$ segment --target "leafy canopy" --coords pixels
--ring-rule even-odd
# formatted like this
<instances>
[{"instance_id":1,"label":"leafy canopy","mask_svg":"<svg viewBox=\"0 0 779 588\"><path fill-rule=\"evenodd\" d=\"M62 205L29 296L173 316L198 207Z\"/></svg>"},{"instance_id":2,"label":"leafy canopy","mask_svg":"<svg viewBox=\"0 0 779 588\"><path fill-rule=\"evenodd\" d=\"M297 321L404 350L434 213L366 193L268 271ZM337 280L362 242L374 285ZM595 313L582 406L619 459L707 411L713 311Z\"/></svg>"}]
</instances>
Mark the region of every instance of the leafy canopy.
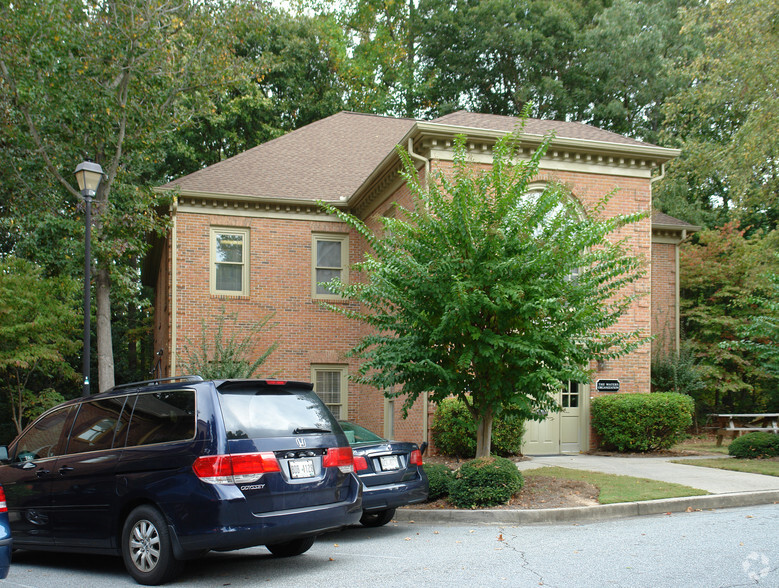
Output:
<instances>
[{"instance_id":1,"label":"leafy canopy","mask_svg":"<svg viewBox=\"0 0 779 588\"><path fill-rule=\"evenodd\" d=\"M0 390L9 402L11 417L17 433L21 432L27 421L45 409L63 400L63 396L52 388L50 383L59 380L63 381L65 386L74 389L78 378L65 358L77 351L80 346L77 334L81 321L78 310L78 284L66 278L46 278L40 269L28 261L12 257L0 260ZM48 384L39 387L42 375Z\"/></svg>"},{"instance_id":2,"label":"leafy canopy","mask_svg":"<svg viewBox=\"0 0 779 588\"><path fill-rule=\"evenodd\" d=\"M346 285L335 281L328 285L345 297L362 303L361 307L328 305L332 309L374 327L351 352L363 360L357 380L383 390L388 397L405 396L403 408L406 412L423 393L438 404L450 395L462 399L479 423L477 456L486 455L493 416L508 410L526 419L541 419L542 411L557 410L555 395L567 380L588 381L591 360L613 358L633 350L646 339L640 332L613 328L637 296L629 287L642 273L640 260L627 254L621 242L609 236L643 217L639 213L605 218L602 213L611 195L606 196L584 216L563 185L549 184L541 193L529 194L531 182L538 174L539 163L551 138L527 161L518 161L519 131L496 142L492 167L482 170L468 162L465 136L456 138L452 171L440 170L428 185L420 178L407 152L398 149L415 206L409 209L398 207L397 218L381 218L382 229L374 232L362 220L328 206L328 210L360 232L372 249L355 268L366 280Z\"/></svg>"}]
</instances>

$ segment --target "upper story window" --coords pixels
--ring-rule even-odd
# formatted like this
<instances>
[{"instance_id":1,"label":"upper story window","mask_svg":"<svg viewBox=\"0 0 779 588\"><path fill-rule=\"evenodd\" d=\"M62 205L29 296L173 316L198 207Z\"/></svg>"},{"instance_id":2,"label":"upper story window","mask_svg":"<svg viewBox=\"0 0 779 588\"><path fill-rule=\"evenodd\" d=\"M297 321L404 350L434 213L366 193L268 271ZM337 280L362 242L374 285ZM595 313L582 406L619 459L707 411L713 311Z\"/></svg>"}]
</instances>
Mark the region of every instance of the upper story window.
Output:
<instances>
[{"instance_id":1,"label":"upper story window","mask_svg":"<svg viewBox=\"0 0 779 588\"><path fill-rule=\"evenodd\" d=\"M314 233L312 237L312 297L317 298L340 298L337 294L322 284L337 278L344 283L348 282L348 235L324 233Z\"/></svg>"},{"instance_id":2,"label":"upper story window","mask_svg":"<svg viewBox=\"0 0 779 588\"><path fill-rule=\"evenodd\" d=\"M249 230L232 228L211 228L211 264L210 273L211 293L222 295L248 295L249 267Z\"/></svg>"}]
</instances>

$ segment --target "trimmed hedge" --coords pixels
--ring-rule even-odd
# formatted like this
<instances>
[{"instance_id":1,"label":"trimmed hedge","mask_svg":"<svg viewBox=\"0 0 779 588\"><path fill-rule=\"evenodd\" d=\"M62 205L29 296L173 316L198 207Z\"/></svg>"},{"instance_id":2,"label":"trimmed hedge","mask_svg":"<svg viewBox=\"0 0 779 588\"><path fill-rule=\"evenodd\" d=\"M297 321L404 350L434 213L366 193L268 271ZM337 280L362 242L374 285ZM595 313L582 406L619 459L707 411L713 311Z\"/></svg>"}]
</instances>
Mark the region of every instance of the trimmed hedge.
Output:
<instances>
[{"instance_id":1,"label":"trimmed hedge","mask_svg":"<svg viewBox=\"0 0 779 588\"><path fill-rule=\"evenodd\" d=\"M779 435L766 432L752 432L737 438L732 441L728 448L728 452L732 457L749 459L758 458L767 458L779 456Z\"/></svg>"},{"instance_id":2,"label":"trimmed hedge","mask_svg":"<svg viewBox=\"0 0 779 588\"><path fill-rule=\"evenodd\" d=\"M476 435L477 425L463 401L455 398L443 400L437 407L431 429L432 440L438 452L448 456L470 458L474 457L476 452ZM524 433L524 422L521 418L508 414L504 414L493 420L491 453L503 456L517 455L521 453L521 446Z\"/></svg>"},{"instance_id":3,"label":"trimmed hedge","mask_svg":"<svg viewBox=\"0 0 779 588\"><path fill-rule=\"evenodd\" d=\"M600 437L602 447L606 449L614 449L620 452L644 452L669 448L685 438L687 429L691 426L694 407L693 399L687 395L675 393L655 393L653 394L619 394L594 398L591 404L592 426Z\"/></svg>"},{"instance_id":4,"label":"trimmed hedge","mask_svg":"<svg viewBox=\"0 0 779 588\"><path fill-rule=\"evenodd\" d=\"M524 484L524 479L514 462L506 458L492 456L485 458L481 458L464 463L459 469L450 488L450 500L457 508L474 508L499 505L507 503L513 495L520 491Z\"/></svg>"},{"instance_id":5,"label":"trimmed hedge","mask_svg":"<svg viewBox=\"0 0 779 588\"><path fill-rule=\"evenodd\" d=\"M423 466L424 470L427 475L429 484L428 501L431 502L449 495L451 485L454 480L454 473L450 468L443 464L428 464Z\"/></svg>"}]
</instances>

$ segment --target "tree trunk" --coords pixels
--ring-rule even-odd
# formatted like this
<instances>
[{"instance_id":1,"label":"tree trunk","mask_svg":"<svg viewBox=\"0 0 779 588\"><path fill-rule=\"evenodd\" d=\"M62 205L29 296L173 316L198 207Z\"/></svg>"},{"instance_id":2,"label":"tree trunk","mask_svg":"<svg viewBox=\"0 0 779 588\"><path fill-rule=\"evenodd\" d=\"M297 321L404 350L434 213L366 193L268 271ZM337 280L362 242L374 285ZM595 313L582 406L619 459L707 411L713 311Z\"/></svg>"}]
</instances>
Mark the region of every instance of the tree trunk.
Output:
<instances>
[{"instance_id":1,"label":"tree trunk","mask_svg":"<svg viewBox=\"0 0 779 588\"><path fill-rule=\"evenodd\" d=\"M492 407L488 407L479 417L477 428L477 439L476 458L487 457L490 455L491 439L493 419Z\"/></svg>"},{"instance_id":2,"label":"tree trunk","mask_svg":"<svg viewBox=\"0 0 779 588\"><path fill-rule=\"evenodd\" d=\"M110 291L110 277L108 268L98 268L96 279L96 313L97 323L96 327L97 341L98 371L98 383L100 393L114 386L114 360L112 346Z\"/></svg>"}]
</instances>

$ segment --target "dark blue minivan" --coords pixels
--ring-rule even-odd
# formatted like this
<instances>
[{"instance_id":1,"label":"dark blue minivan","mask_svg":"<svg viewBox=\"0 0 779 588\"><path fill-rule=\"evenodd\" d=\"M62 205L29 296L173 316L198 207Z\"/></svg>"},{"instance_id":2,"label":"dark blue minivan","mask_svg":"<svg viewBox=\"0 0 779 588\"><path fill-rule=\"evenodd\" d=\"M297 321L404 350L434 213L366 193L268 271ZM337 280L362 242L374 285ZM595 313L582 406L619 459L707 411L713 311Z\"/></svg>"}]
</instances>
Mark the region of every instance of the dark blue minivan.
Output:
<instances>
[{"instance_id":1,"label":"dark blue minivan","mask_svg":"<svg viewBox=\"0 0 779 588\"><path fill-rule=\"evenodd\" d=\"M0 483L5 489L15 548L121 554L129 573L140 583L154 585L170 580L181 570L182 562L212 550L231 550L264 544L276 556L294 556L309 550L317 535L359 522L362 512L361 486L354 473L352 450L340 426L308 383L260 380L205 381L195 376L119 386L105 393L64 403L40 416L10 446L0 468Z\"/></svg>"}]
</instances>

